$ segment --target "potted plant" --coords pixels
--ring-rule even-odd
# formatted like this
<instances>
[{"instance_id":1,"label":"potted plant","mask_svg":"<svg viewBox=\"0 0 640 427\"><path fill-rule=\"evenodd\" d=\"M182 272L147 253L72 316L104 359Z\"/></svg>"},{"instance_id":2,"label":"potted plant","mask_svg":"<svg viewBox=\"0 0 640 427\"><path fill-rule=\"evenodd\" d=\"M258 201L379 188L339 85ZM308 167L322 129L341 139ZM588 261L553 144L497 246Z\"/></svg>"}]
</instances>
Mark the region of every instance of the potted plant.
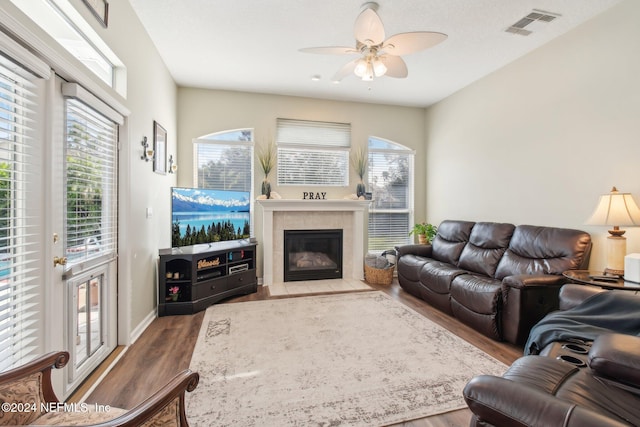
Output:
<instances>
[{"instance_id":1,"label":"potted plant","mask_svg":"<svg viewBox=\"0 0 640 427\"><path fill-rule=\"evenodd\" d=\"M357 185L356 190L356 195L359 197L365 195L366 190L364 182L364 177L366 173L368 159L365 151L362 147L353 153L351 161L353 167L360 179L360 181Z\"/></svg>"},{"instance_id":2,"label":"potted plant","mask_svg":"<svg viewBox=\"0 0 640 427\"><path fill-rule=\"evenodd\" d=\"M174 286L169 288L169 296L172 302L173 301L177 301L179 296L179 288L178 286Z\"/></svg>"},{"instance_id":3,"label":"potted plant","mask_svg":"<svg viewBox=\"0 0 640 427\"><path fill-rule=\"evenodd\" d=\"M261 189L261 194L266 196L267 199L270 199L271 187L270 183L268 179L269 174L275 166L276 162L276 156L275 147L273 141L269 141L266 147L265 147L260 151L258 153L258 159L263 172L265 176L263 181Z\"/></svg>"},{"instance_id":4,"label":"potted plant","mask_svg":"<svg viewBox=\"0 0 640 427\"><path fill-rule=\"evenodd\" d=\"M409 235L415 234L418 235L418 239L420 244L428 244L432 242L435 237L437 233L437 228L435 225L424 222L420 223L416 223L413 228Z\"/></svg>"}]
</instances>

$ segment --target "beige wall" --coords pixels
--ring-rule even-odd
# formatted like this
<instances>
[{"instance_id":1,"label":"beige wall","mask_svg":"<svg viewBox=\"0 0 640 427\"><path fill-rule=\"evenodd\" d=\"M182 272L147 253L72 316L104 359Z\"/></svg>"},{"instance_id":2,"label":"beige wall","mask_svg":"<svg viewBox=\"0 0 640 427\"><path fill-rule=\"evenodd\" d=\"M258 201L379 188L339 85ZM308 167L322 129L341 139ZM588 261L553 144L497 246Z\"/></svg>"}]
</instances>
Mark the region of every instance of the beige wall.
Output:
<instances>
[{"instance_id":1,"label":"beige wall","mask_svg":"<svg viewBox=\"0 0 640 427\"><path fill-rule=\"evenodd\" d=\"M179 88L178 93L178 184L184 186L193 186L193 139L214 132L242 128L255 128L256 151L275 135L276 118L285 118L352 123L352 147L366 146L369 135L388 139L416 150L416 165L423 165L425 157L424 142L424 109L344 102L284 96L187 88ZM309 191L326 191L327 198L338 199L355 192L355 187L358 181L357 175L351 170L350 185L345 187L313 188ZM310 189L288 186L279 188L276 184L276 170L271 172L272 190L281 194L284 198L301 199L303 191ZM415 211L424 212L425 193L422 185L417 185ZM257 205L254 211L255 234L260 243L262 233L260 209ZM254 190L258 195L263 177L255 158L256 168ZM416 182L425 183L425 167L416 167ZM261 263L257 274L261 276ZM259 245L259 255L263 251Z\"/></svg>"},{"instance_id":2,"label":"beige wall","mask_svg":"<svg viewBox=\"0 0 640 427\"><path fill-rule=\"evenodd\" d=\"M177 87L149 37L133 11L128 0L110 0L109 30L104 31L104 38L127 67L128 80L127 91L127 106L132 112L128 120L128 138L121 150L121 222L119 290L128 294L128 307L119 307L130 311L130 325L120 325L124 333L130 334L149 320L156 307L156 272L158 249L171 246L170 237L170 186L175 185L176 175L161 175L153 172L151 163L140 159L142 152L141 140L145 135L151 143L153 139L153 120L157 121L168 131L168 154L176 153L177 114L176 109ZM86 9L85 5L78 1L78 9ZM153 211L149 219L146 214L148 207Z\"/></svg>"},{"instance_id":3,"label":"beige wall","mask_svg":"<svg viewBox=\"0 0 640 427\"><path fill-rule=\"evenodd\" d=\"M604 268L604 242L607 227L585 226L584 222L594 210L599 195L608 192L614 184L620 191L629 192L640 202L640 139L640 26L636 23L640 12L640 2L627 0L569 33L466 88L427 110L426 116L427 170L427 211L430 222L438 222L446 218L499 221L578 228L592 233L595 244L590 267ZM627 232L629 252L640 252L640 229L632 229Z\"/></svg>"},{"instance_id":4,"label":"beige wall","mask_svg":"<svg viewBox=\"0 0 640 427\"><path fill-rule=\"evenodd\" d=\"M124 343L134 334L138 333L153 316L156 308L156 272L158 249L170 246L170 187L175 184L175 175L161 175L153 172L151 163L140 159L142 152L141 140L145 135L151 143L153 139L153 120L158 121L168 132L168 153L176 153L176 107L177 87L149 37L133 10L128 0L109 0L109 25L107 29L101 27L81 0L71 0L77 10L85 15L87 20L125 65L127 69L127 98L124 104L131 112L121 136L120 167L120 224L121 232L119 246L119 312L125 311L125 316L120 315L119 340ZM149 219L146 215L147 207L153 211Z\"/></svg>"}]
</instances>

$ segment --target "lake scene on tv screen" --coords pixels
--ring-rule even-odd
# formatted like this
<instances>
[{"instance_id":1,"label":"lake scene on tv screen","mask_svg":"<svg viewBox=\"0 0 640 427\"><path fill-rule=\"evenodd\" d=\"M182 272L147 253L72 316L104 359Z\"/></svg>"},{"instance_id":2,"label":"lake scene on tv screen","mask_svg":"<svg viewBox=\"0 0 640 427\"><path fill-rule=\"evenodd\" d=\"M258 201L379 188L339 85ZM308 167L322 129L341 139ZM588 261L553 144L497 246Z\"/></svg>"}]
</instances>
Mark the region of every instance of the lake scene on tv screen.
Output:
<instances>
[{"instance_id":1,"label":"lake scene on tv screen","mask_svg":"<svg viewBox=\"0 0 640 427\"><path fill-rule=\"evenodd\" d=\"M231 191L191 188L185 188L173 187L172 192L172 246L174 247L248 238L250 234L250 193L242 191Z\"/></svg>"}]
</instances>

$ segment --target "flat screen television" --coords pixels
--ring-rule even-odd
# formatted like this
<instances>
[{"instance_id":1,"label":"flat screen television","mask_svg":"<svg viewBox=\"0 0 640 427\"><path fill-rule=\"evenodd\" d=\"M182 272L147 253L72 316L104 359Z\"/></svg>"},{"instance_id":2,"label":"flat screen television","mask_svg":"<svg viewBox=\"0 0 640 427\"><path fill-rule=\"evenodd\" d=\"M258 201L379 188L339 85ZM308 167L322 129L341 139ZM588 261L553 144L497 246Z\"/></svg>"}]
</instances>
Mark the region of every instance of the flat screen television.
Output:
<instances>
[{"instance_id":1,"label":"flat screen television","mask_svg":"<svg viewBox=\"0 0 640 427\"><path fill-rule=\"evenodd\" d=\"M250 191L232 191L194 188L172 187L172 247L176 247L223 241L244 239L250 237Z\"/></svg>"}]
</instances>

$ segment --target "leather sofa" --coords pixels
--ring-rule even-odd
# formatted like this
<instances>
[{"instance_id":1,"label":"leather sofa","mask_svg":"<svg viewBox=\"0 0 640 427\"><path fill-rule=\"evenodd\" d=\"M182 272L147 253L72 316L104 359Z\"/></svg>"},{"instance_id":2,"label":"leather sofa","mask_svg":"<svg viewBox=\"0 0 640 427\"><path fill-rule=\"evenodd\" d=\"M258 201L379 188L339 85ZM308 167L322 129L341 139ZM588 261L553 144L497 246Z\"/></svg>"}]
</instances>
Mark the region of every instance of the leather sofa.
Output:
<instances>
[{"instance_id":1,"label":"leather sofa","mask_svg":"<svg viewBox=\"0 0 640 427\"><path fill-rule=\"evenodd\" d=\"M570 269L587 269L591 247L591 239L589 233L571 229L502 223L445 220L439 225L437 234L431 245L406 245L397 247L397 269L399 285L406 291L465 323L491 338L521 344L527 339L530 328L547 313L558 308L558 290L567 281L560 273Z\"/></svg>"},{"instance_id":2,"label":"leather sofa","mask_svg":"<svg viewBox=\"0 0 640 427\"><path fill-rule=\"evenodd\" d=\"M605 330L591 341L582 337L553 342L545 346L539 355L528 355L517 359L502 377L482 375L473 378L464 388L464 397L473 415L470 423L471 427L531 426L535 427L572 426L640 426L640 336L617 333L619 326L612 322L616 329ZM640 295L631 291L605 291L594 287L573 284L563 286L560 295L560 310L569 310L574 307L580 307L597 292L624 292L626 300L637 298L636 304L640 307ZM583 316L583 321L592 322L589 318Z\"/></svg>"}]
</instances>

